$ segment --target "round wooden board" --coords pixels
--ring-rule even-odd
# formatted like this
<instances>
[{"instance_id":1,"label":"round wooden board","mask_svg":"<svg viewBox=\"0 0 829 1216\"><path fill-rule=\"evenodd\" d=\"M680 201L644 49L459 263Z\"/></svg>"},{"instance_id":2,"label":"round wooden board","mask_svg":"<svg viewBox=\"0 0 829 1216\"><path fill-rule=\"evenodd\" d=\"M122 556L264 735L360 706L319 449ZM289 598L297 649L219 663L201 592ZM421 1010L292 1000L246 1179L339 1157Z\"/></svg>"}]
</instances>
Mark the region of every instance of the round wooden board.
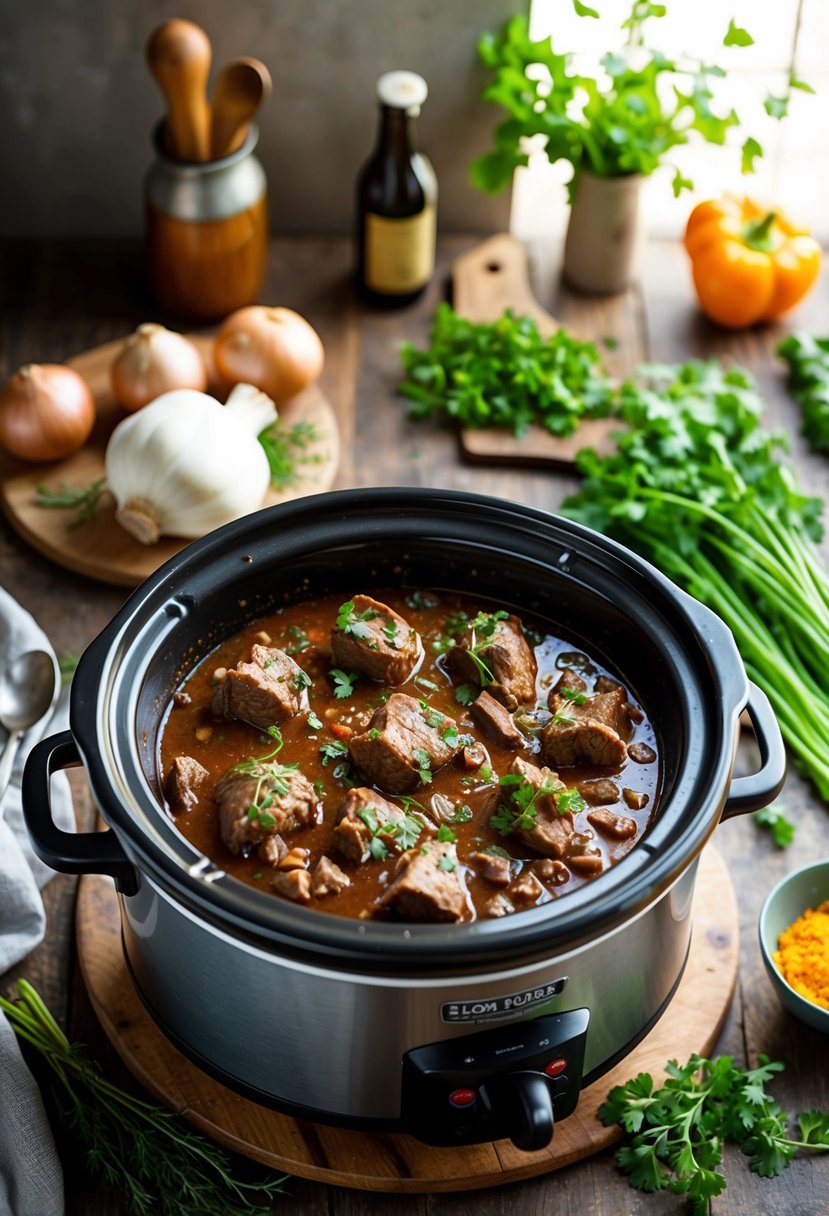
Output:
<instances>
[{"instance_id":1,"label":"round wooden board","mask_svg":"<svg viewBox=\"0 0 829 1216\"><path fill-rule=\"evenodd\" d=\"M94 518L80 527L68 528L72 511L40 508L36 502L38 485L53 491L61 485L79 489L104 476L104 454L112 430L127 414L115 401L110 382L110 365L125 342L122 338L85 352L67 361L88 383L96 402L97 420L89 441L77 454L65 460L46 465L34 465L19 461L0 450L0 504L12 525L36 549L64 567L108 583L134 587L190 542L180 538L164 537L154 546L145 546L134 540L115 520L113 498L106 493ZM328 489L334 481L339 461L339 434L332 405L317 384L292 399L280 411L280 425L288 430L300 422L313 428L301 447L296 448L295 478L282 491L270 490L263 507ZM208 391L223 401L229 390L216 373L212 358L212 339L201 335L189 335L204 355L209 377Z\"/></svg>"},{"instance_id":2,"label":"round wooden board","mask_svg":"<svg viewBox=\"0 0 829 1216\"><path fill-rule=\"evenodd\" d=\"M736 982L739 949L736 899L726 865L714 848L707 847L701 859L696 886L692 946L683 978L665 1014L638 1047L600 1080L582 1092L576 1112L557 1126L551 1146L539 1152L524 1153L507 1141L460 1148L430 1148L403 1134L370 1134L305 1122L274 1112L236 1094L210 1078L178 1052L155 1025L137 995L123 958L117 897L111 879L86 875L80 882L76 925L79 959L92 1003L108 1037L135 1076L153 1095L219 1143L279 1171L340 1186L385 1192L428 1192L453 1191L494 1186L550 1172L609 1147L617 1138L619 1130L602 1126L595 1114L611 1087L645 1070L659 1083L669 1058L684 1060L694 1051L705 1055L713 1048L727 1015Z\"/></svg>"}]
</instances>

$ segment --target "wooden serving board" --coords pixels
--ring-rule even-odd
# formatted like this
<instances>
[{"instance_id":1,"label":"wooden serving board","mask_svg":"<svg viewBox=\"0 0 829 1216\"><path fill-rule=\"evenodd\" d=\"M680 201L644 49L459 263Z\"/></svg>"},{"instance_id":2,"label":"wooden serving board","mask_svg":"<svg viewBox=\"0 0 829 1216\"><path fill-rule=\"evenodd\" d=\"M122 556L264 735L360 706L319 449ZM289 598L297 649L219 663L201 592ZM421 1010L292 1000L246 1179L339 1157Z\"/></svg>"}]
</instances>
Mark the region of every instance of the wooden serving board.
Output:
<instances>
[{"instance_id":1,"label":"wooden serving board","mask_svg":"<svg viewBox=\"0 0 829 1216\"><path fill-rule=\"evenodd\" d=\"M507 1141L460 1148L432 1148L404 1134L370 1134L305 1122L273 1111L238 1095L207 1076L178 1052L152 1021L134 988L123 957L117 894L110 879L93 875L81 878L77 907L76 930L80 965L93 1005L107 1035L133 1074L155 1097L219 1143L275 1169L322 1182L371 1191L402 1192L455 1191L495 1186L553 1171L611 1146L619 1136L618 1129L602 1126L595 1113L611 1088L646 1070L660 1083L668 1059L686 1060L692 1053L710 1054L725 1020L735 988L739 951L739 924L735 894L725 862L710 845L701 858L695 891L692 945L684 975L666 1012L644 1040L610 1072L582 1092L576 1112L556 1126L553 1142L543 1150L526 1154Z\"/></svg>"},{"instance_id":2,"label":"wooden serving board","mask_svg":"<svg viewBox=\"0 0 829 1216\"><path fill-rule=\"evenodd\" d=\"M456 260L452 270L453 306L456 312L472 322L478 323L496 321L506 309L534 318L542 336L549 336L559 328L558 322L539 305L530 288L526 253L522 244L506 232L494 236ZM461 450L467 459L477 463L543 465L571 470L579 449L590 446L603 455L613 451L612 433L621 429L618 418L585 420L574 434L565 438L556 437L542 427L532 426L525 435L518 437L501 428L462 429L460 433Z\"/></svg>"},{"instance_id":3,"label":"wooden serving board","mask_svg":"<svg viewBox=\"0 0 829 1216\"><path fill-rule=\"evenodd\" d=\"M38 507L37 486L53 490L62 485L79 489L104 476L104 453L113 428L128 414L116 402L110 383L110 366L124 343L122 338L85 352L67 361L88 383L96 402L97 420L91 437L80 451L64 461L37 465L19 461L0 450L0 505L14 528L36 549L64 567L102 581L127 586L136 586L159 566L191 542L180 538L163 537L152 547L140 544L116 522L112 497L106 493L94 518L80 527L69 529L73 511ZM339 459L339 435L333 407L318 385L311 386L280 409L280 421L287 429L300 421L313 426L313 436L299 454L295 480L283 490L270 489L263 507L330 488L336 475ZM212 337L188 335L201 351L208 369L208 392L224 401L229 388L219 377L212 359Z\"/></svg>"}]
</instances>

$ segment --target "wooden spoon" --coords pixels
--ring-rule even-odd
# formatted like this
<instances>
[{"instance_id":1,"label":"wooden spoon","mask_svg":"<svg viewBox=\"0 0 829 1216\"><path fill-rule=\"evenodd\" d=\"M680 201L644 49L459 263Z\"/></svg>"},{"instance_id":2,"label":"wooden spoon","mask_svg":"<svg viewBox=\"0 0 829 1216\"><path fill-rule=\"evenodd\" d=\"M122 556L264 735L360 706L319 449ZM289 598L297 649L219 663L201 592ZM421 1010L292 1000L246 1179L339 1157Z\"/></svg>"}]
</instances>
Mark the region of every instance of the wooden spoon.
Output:
<instances>
[{"instance_id":1,"label":"wooden spoon","mask_svg":"<svg viewBox=\"0 0 829 1216\"><path fill-rule=\"evenodd\" d=\"M146 53L149 66L167 100L168 110L164 133L165 149L170 156L183 161L207 161L210 157L210 108L207 100L206 89L212 58L211 44L205 32L194 23L181 19L170 19L157 28L148 41Z\"/></svg>"},{"instance_id":2,"label":"wooden spoon","mask_svg":"<svg viewBox=\"0 0 829 1216\"><path fill-rule=\"evenodd\" d=\"M271 93L272 83L269 71L258 59L241 57L230 62L218 75L214 92L210 147L212 159L227 156L243 145L250 123L260 105Z\"/></svg>"}]
</instances>

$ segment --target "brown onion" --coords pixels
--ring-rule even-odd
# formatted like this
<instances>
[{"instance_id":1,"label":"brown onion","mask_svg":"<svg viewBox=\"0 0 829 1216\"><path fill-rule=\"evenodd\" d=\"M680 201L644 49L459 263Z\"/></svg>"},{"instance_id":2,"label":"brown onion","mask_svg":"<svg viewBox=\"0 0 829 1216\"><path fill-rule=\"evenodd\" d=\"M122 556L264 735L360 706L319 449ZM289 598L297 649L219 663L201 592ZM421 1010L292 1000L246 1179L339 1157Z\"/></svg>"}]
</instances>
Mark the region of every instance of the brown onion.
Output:
<instances>
[{"instance_id":1,"label":"brown onion","mask_svg":"<svg viewBox=\"0 0 829 1216\"><path fill-rule=\"evenodd\" d=\"M130 411L136 411L165 392L183 388L190 388L204 392L207 387L207 373L203 359L195 345L182 335L157 324L145 322L130 336L112 365L111 374L113 390L119 403Z\"/></svg>"},{"instance_id":2,"label":"brown onion","mask_svg":"<svg viewBox=\"0 0 829 1216\"><path fill-rule=\"evenodd\" d=\"M230 384L249 383L262 390L279 405L293 397L318 378L322 369L324 356L322 343L314 328L301 316L289 308L252 305L232 313L221 326L215 339L214 354L218 371Z\"/></svg>"},{"instance_id":3,"label":"brown onion","mask_svg":"<svg viewBox=\"0 0 829 1216\"><path fill-rule=\"evenodd\" d=\"M94 398L85 380L74 369L58 364L30 364L22 367L9 379L0 395L0 443L13 455L25 461L42 462L62 459L73 454L81 448L91 433L96 414Z\"/></svg>"}]
</instances>

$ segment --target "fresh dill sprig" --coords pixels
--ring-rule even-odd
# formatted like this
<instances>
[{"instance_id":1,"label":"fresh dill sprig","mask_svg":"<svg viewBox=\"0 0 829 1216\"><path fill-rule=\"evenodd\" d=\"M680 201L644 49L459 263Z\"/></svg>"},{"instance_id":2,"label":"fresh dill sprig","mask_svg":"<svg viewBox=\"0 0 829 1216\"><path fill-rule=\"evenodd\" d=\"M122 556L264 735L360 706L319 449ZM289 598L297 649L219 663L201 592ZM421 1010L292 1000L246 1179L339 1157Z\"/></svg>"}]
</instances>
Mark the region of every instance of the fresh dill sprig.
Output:
<instances>
[{"instance_id":1,"label":"fresh dill sprig","mask_svg":"<svg viewBox=\"0 0 829 1216\"><path fill-rule=\"evenodd\" d=\"M36 487L36 505L43 508L54 509L70 509L76 512L66 525L67 530L73 530L88 522L95 516L101 499L107 488L106 478L100 478L85 486L73 488L61 483L53 491L41 484Z\"/></svg>"}]
</instances>

